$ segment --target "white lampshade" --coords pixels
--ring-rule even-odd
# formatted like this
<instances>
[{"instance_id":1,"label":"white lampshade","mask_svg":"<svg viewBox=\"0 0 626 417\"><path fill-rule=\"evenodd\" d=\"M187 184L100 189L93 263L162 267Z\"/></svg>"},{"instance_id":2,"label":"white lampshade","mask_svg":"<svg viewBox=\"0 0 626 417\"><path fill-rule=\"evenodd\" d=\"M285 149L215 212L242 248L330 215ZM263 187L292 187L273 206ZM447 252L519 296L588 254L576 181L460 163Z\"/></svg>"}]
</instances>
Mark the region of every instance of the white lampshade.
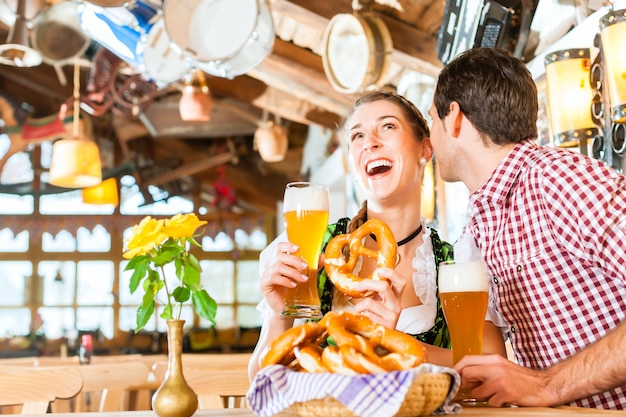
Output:
<instances>
[{"instance_id":1,"label":"white lampshade","mask_svg":"<svg viewBox=\"0 0 626 417\"><path fill-rule=\"evenodd\" d=\"M70 188L82 188L94 186L100 184L102 180L100 157L98 147L96 143L90 140L74 139L63 139L55 142L52 151L52 157L49 175L49 183L56 186Z\"/></svg>"}]
</instances>

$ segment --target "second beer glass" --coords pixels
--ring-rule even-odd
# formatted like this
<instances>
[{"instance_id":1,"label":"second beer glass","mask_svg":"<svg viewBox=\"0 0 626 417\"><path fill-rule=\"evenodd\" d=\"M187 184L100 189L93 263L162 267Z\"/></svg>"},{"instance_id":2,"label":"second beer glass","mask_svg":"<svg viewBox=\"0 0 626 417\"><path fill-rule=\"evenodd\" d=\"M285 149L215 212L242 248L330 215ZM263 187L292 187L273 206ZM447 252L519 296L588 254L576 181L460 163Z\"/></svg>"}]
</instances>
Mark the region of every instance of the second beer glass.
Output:
<instances>
[{"instance_id":1,"label":"second beer glass","mask_svg":"<svg viewBox=\"0 0 626 417\"><path fill-rule=\"evenodd\" d=\"M327 185L305 182L288 183L285 190L283 205L283 214L288 241L299 246L299 250L294 254L301 257L307 264L308 268L306 274L309 278L306 283L301 283L293 289L287 289L285 305L281 314L285 316L300 318L321 318L320 300L317 287L317 280L318 262L323 239L328 225L329 209L329 191Z\"/></svg>"},{"instance_id":2,"label":"second beer glass","mask_svg":"<svg viewBox=\"0 0 626 417\"><path fill-rule=\"evenodd\" d=\"M457 363L466 355L482 355L484 324L488 302L488 276L486 267L482 259L474 261L451 261L441 263L439 267L439 290L442 307L449 330L451 339L453 359L453 364ZM478 405L480 401L474 400L467 391L460 390L457 400Z\"/></svg>"}]
</instances>

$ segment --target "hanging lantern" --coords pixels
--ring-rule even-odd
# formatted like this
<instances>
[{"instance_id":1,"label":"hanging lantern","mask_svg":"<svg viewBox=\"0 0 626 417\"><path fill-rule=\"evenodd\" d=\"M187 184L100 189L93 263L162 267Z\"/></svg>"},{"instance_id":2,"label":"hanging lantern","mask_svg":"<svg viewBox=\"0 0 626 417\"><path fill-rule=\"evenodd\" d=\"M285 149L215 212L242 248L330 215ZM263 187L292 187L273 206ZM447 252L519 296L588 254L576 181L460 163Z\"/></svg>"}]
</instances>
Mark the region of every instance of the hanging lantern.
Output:
<instances>
[{"instance_id":1,"label":"hanging lantern","mask_svg":"<svg viewBox=\"0 0 626 417\"><path fill-rule=\"evenodd\" d=\"M594 139L598 134L598 130L593 121L590 106L593 94L590 83L590 49L570 49L568 50L556 51L546 56L545 62L549 119L555 147L577 147L582 139L586 144L588 139Z\"/></svg>"},{"instance_id":2,"label":"hanging lantern","mask_svg":"<svg viewBox=\"0 0 626 417\"><path fill-rule=\"evenodd\" d=\"M54 143L52 150L52 157L49 174L49 183L56 186L70 188L83 188L98 185L102 180L100 157L98 147L95 142L84 137L79 137L79 104L79 80L80 70L77 58L74 67L74 102L73 125L73 138L59 140Z\"/></svg>"},{"instance_id":3,"label":"hanging lantern","mask_svg":"<svg viewBox=\"0 0 626 417\"><path fill-rule=\"evenodd\" d=\"M52 159L50 167L50 172L49 183L56 186L70 188L83 188L98 185L101 181L101 168L99 150L96 143L92 141L80 139L63 139L55 142L52 149Z\"/></svg>"},{"instance_id":4,"label":"hanging lantern","mask_svg":"<svg viewBox=\"0 0 626 417\"><path fill-rule=\"evenodd\" d=\"M607 76L608 90L611 106L611 117L614 123L626 123L626 54L623 50L623 42L626 37L626 9L621 10L611 11L600 19L600 32L605 69Z\"/></svg>"},{"instance_id":5,"label":"hanging lantern","mask_svg":"<svg viewBox=\"0 0 626 417\"><path fill-rule=\"evenodd\" d=\"M82 189L83 202L88 204L105 205L112 205L117 207L119 203L119 198L117 182L116 178L112 177L102 181L101 183L95 186Z\"/></svg>"},{"instance_id":6,"label":"hanging lantern","mask_svg":"<svg viewBox=\"0 0 626 417\"><path fill-rule=\"evenodd\" d=\"M179 110L180 116L183 121L206 122L210 120L211 115L213 108L213 103L210 95L210 91L204 75L202 71L198 69L197 73L198 84L195 83L195 77L191 75L183 88L179 104Z\"/></svg>"}]
</instances>

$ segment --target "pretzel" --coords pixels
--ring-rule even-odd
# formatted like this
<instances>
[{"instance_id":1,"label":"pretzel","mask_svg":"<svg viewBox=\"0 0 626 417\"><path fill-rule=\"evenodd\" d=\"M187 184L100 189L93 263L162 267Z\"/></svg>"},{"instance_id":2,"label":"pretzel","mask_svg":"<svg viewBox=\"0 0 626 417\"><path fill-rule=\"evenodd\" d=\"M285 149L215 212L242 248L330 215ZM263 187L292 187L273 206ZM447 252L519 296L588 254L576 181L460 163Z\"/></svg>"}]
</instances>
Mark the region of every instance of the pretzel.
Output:
<instances>
[{"instance_id":1,"label":"pretzel","mask_svg":"<svg viewBox=\"0 0 626 417\"><path fill-rule=\"evenodd\" d=\"M400 353L410 355L419 358L423 360L426 356L426 351L420 342L411 336L403 332L376 323L366 316L345 312L339 313L328 313L332 315L327 321L327 328L328 334L339 346L350 346L369 357L376 355L373 350L379 346L389 353ZM363 339L367 340L368 344L362 344Z\"/></svg>"},{"instance_id":2,"label":"pretzel","mask_svg":"<svg viewBox=\"0 0 626 417\"><path fill-rule=\"evenodd\" d=\"M387 267L391 268L395 267L397 256L397 244L392 232L384 222L376 219L370 219L353 232L336 236L328 242L325 251L325 266L327 274L333 283L341 292L350 297L364 297L370 293L354 289L356 284L366 279L380 280L384 278L379 277L376 271L370 276L365 278L357 276L353 272L359 256L368 257L377 261L377 268ZM363 238L373 234L380 249L373 250L363 246ZM349 247L350 256L346 262L342 254L345 247Z\"/></svg>"},{"instance_id":3,"label":"pretzel","mask_svg":"<svg viewBox=\"0 0 626 417\"><path fill-rule=\"evenodd\" d=\"M328 312L318 324L310 322L290 329L281 335L271 344L270 349L262 361L262 367L274 364L281 364L298 371L315 372L331 372L352 375L363 373L367 374L409 369L426 361L426 351L420 342L405 333L378 324L365 316L347 312ZM333 341L334 345L324 346L327 338Z\"/></svg>"},{"instance_id":4,"label":"pretzel","mask_svg":"<svg viewBox=\"0 0 626 417\"><path fill-rule=\"evenodd\" d=\"M271 343L268 351L263 358L260 366L263 367L274 364L278 364L289 365L295 358L295 348L306 343L315 342L320 338L325 331L325 328L320 326L314 322L307 322L305 324L291 328L284 332Z\"/></svg>"}]
</instances>

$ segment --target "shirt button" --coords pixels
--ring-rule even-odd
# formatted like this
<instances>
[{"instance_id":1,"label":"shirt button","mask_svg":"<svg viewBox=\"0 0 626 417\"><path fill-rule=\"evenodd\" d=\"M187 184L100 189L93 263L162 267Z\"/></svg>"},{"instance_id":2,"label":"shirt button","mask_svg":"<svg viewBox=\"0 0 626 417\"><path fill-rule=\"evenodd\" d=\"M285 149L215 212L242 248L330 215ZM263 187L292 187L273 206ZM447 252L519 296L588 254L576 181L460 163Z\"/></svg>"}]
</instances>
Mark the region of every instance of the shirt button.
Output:
<instances>
[{"instance_id":1,"label":"shirt button","mask_svg":"<svg viewBox=\"0 0 626 417\"><path fill-rule=\"evenodd\" d=\"M510 330L512 334L516 333L516 330L515 326L511 326Z\"/></svg>"},{"instance_id":2,"label":"shirt button","mask_svg":"<svg viewBox=\"0 0 626 417\"><path fill-rule=\"evenodd\" d=\"M521 272L523 268L521 267L523 266L519 265L517 267L517 272Z\"/></svg>"},{"instance_id":3,"label":"shirt button","mask_svg":"<svg viewBox=\"0 0 626 417\"><path fill-rule=\"evenodd\" d=\"M497 277L493 277L492 281L495 285L499 284L499 281Z\"/></svg>"}]
</instances>

